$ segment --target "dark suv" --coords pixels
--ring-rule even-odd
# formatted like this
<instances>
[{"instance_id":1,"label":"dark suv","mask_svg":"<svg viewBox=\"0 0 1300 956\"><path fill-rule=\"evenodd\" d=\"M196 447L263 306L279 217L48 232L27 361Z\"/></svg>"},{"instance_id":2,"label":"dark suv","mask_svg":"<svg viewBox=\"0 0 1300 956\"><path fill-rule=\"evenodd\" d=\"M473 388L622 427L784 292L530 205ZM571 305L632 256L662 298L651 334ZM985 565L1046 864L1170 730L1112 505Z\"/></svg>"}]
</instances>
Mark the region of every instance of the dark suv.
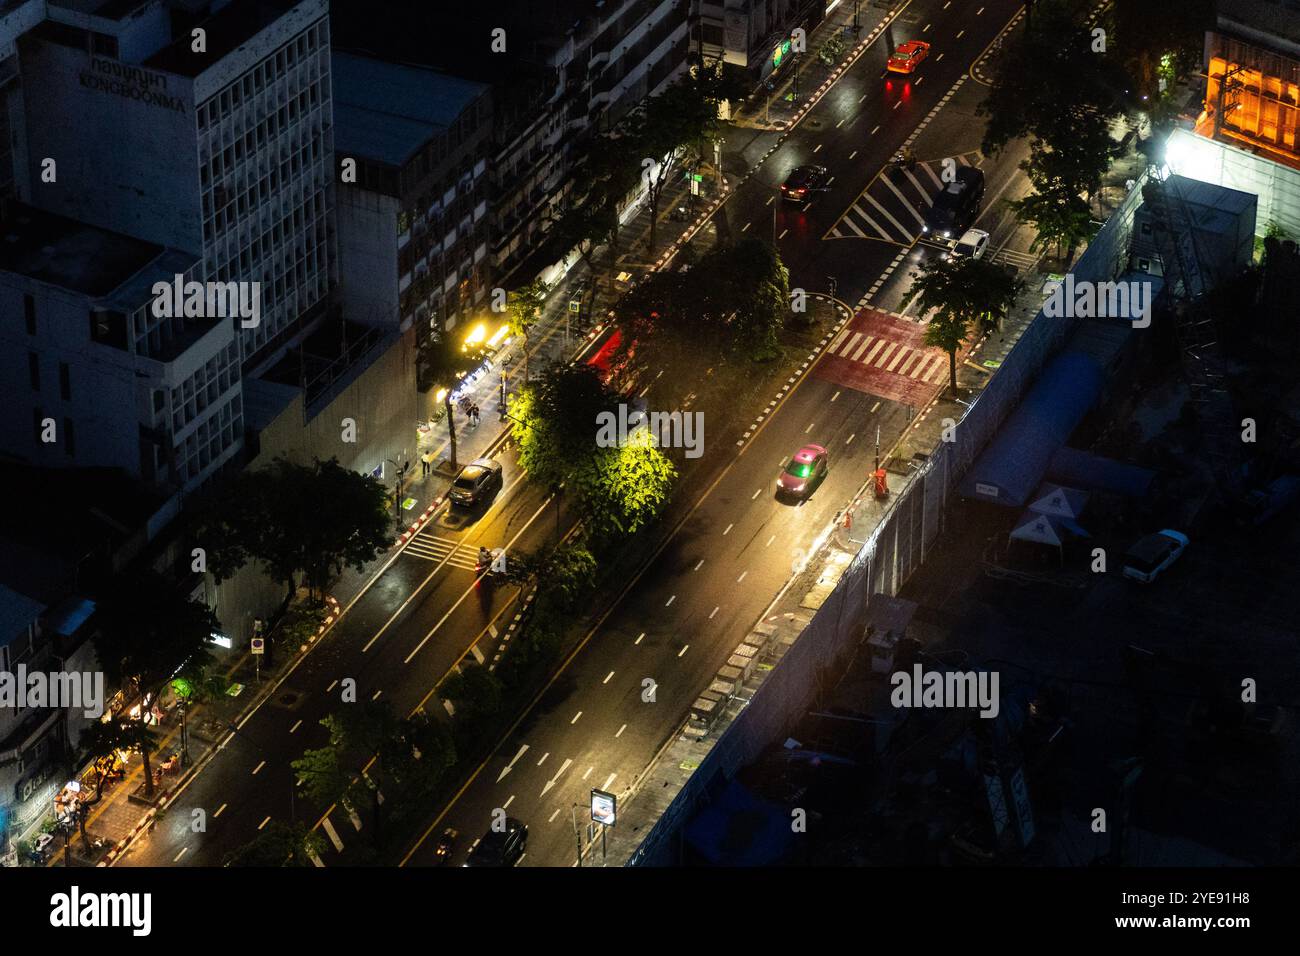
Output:
<instances>
[{"instance_id":1,"label":"dark suv","mask_svg":"<svg viewBox=\"0 0 1300 956\"><path fill-rule=\"evenodd\" d=\"M493 459L481 458L474 460L462 468L453 482L449 494L452 503L465 508L472 508L487 500L492 493L502 484L502 469L500 464Z\"/></svg>"},{"instance_id":2,"label":"dark suv","mask_svg":"<svg viewBox=\"0 0 1300 956\"><path fill-rule=\"evenodd\" d=\"M489 830L470 852L465 863L466 867L511 867L516 865L525 852L528 832L527 826L517 819L506 817L506 827L503 831Z\"/></svg>"},{"instance_id":3,"label":"dark suv","mask_svg":"<svg viewBox=\"0 0 1300 956\"><path fill-rule=\"evenodd\" d=\"M945 184L935 197L922 228L925 236L939 241L952 239L962 235L979 214L984 196L985 180L983 172L975 166L962 166L957 170L954 180Z\"/></svg>"}]
</instances>

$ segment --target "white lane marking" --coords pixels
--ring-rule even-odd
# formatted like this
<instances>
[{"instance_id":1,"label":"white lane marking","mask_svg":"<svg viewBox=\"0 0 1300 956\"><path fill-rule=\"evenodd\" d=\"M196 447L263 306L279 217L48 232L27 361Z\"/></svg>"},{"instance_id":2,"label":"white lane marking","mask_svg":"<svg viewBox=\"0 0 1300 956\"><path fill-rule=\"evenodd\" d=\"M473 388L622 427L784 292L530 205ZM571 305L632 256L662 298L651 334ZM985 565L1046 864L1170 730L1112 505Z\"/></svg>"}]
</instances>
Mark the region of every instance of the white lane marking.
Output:
<instances>
[{"instance_id":1,"label":"white lane marking","mask_svg":"<svg viewBox=\"0 0 1300 956\"><path fill-rule=\"evenodd\" d=\"M775 539L775 535L772 535L768 540L765 545L765 547L766 547L770 546Z\"/></svg>"},{"instance_id":2,"label":"white lane marking","mask_svg":"<svg viewBox=\"0 0 1300 956\"><path fill-rule=\"evenodd\" d=\"M693 570L697 571L703 566L704 560L701 558Z\"/></svg>"},{"instance_id":3,"label":"white lane marking","mask_svg":"<svg viewBox=\"0 0 1300 956\"><path fill-rule=\"evenodd\" d=\"M709 618L711 621L720 609L720 606L717 606L709 616Z\"/></svg>"},{"instance_id":4,"label":"white lane marking","mask_svg":"<svg viewBox=\"0 0 1300 956\"><path fill-rule=\"evenodd\" d=\"M571 726L575 724L579 720L582 715L583 711L578 711L575 715L571 721Z\"/></svg>"},{"instance_id":5,"label":"white lane marking","mask_svg":"<svg viewBox=\"0 0 1300 956\"><path fill-rule=\"evenodd\" d=\"M295 732L302 724L302 720L300 718L292 727L289 732L291 734Z\"/></svg>"},{"instance_id":6,"label":"white lane marking","mask_svg":"<svg viewBox=\"0 0 1300 956\"><path fill-rule=\"evenodd\" d=\"M628 725L625 722L619 729L614 736L616 738L620 737Z\"/></svg>"},{"instance_id":7,"label":"white lane marking","mask_svg":"<svg viewBox=\"0 0 1300 956\"><path fill-rule=\"evenodd\" d=\"M344 846L337 832L327 816L322 823L323 828L326 832L327 836L338 852L342 852Z\"/></svg>"},{"instance_id":8,"label":"white lane marking","mask_svg":"<svg viewBox=\"0 0 1300 956\"><path fill-rule=\"evenodd\" d=\"M540 758L537 764L538 767L542 766L546 760L549 756L549 750Z\"/></svg>"},{"instance_id":9,"label":"white lane marking","mask_svg":"<svg viewBox=\"0 0 1300 956\"><path fill-rule=\"evenodd\" d=\"M849 444L853 441L857 434L855 433L851 435L846 440L845 445Z\"/></svg>"},{"instance_id":10,"label":"white lane marking","mask_svg":"<svg viewBox=\"0 0 1300 956\"><path fill-rule=\"evenodd\" d=\"M611 773L603 783L599 789L607 792L618 774L615 773Z\"/></svg>"},{"instance_id":11,"label":"white lane marking","mask_svg":"<svg viewBox=\"0 0 1300 956\"><path fill-rule=\"evenodd\" d=\"M269 823L271 818L269 814L259 825L256 830L260 831Z\"/></svg>"},{"instance_id":12,"label":"white lane marking","mask_svg":"<svg viewBox=\"0 0 1300 956\"><path fill-rule=\"evenodd\" d=\"M214 819L218 818L228 805L227 803L223 803L219 809L214 813L213 818Z\"/></svg>"},{"instance_id":13,"label":"white lane marking","mask_svg":"<svg viewBox=\"0 0 1300 956\"><path fill-rule=\"evenodd\" d=\"M761 488L755 492L753 496L751 496L751 501L756 499L762 492Z\"/></svg>"},{"instance_id":14,"label":"white lane marking","mask_svg":"<svg viewBox=\"0 0 1300 956\"><path fill-rule=\"evenodd\" d=\"M561 808L557 808L548 819L548 822L553 822L558 814L561 812Z\"/></svg>"},{"instance_id":15,"label":"white lane marking","mask_svg":"<svg viewBox=\"0 0 1300 956\"><path fill-rule=\"evenodd\" d=\"M633 645L639 645L646 635L645 632L642 632L635 641Z\"/></svg>"},{"instance_id":16,"label":"white lane marking","mask_svg":"<svg viewBox=\"0 0 1300 956\"><path fill-rule=\"evenodd\" d=\"M614 671L610 671L609 673L602 683L603 685L608 683L615 673Z\"/></svg>"},{"instance_id":17,"label":"white lane marking","mask_svg":"<svg viewBox=\"0 0 1300 956\"><path fill-rule=\"evenodd\" d=\"M502 804L502 810L507 809L514 800L516 795L512 794L510 798Z\"/></svg>"},{"instance_id":18,"label":"white lane marking","mask_svg":"<svg viewBox=\"0 0 1300 956\"><path fill-rule=\"evenodd\" d=\"M589 767L583 775L581 779L584 781L588 779L588 778L594 770L594 765Z\"/></svg>"},{"instance_id":19,"label":"white lane marking","mask_svg":"<svg viewBox=\"0 0 1300 956\"><path fill-rule=\"evenodd\" d=\"M252 775L256 775L266 764L265 759L256 766L252 772Z\"/></svg>"},{"instance_id":20,"label":"white lane marking","mask_svg":"<svg viewBox=\"0 0 1300 956\"><path fill-rule=\"evenodd\" d=\"M833 402L837 400L841 393L842 392L838 391L832 396L831 402Z\"/></svg>"},{"instance_id":21,"label":"white lane marking","mask_svg":"<svg viewBox=\"0 0 1300 956\"><path fill-rule=\"evenodd\" d=\"M742 582L746 578L748 571L744 571L737 580L738 584Z\"/></svg>"},{"instance_id":22,"label":"white lane marking","mask_svg":"<svg viewBox=\"0 0 1300 956\"><path fill-rule=\"evenodd\" d=\"M881 404L881 402L877 401L870 410L869 414L873 414L877 411Z\"/></svg>"},{"instance_id":23,"label":"white lane marking","mask_svg":"<svg viewBox=\"0 0 1300 956\"><path fill-rule=\"evenodd\" d=\"M734 526L734 524L729 524L723 533L725 537Z\"/></svg>"},{"instance_id":24,"label":"white lane marking","mask_svg":"<svg viewBox=\"0 0 1300 956\"><path fill-rule=\"evenodd\" d=\"M186 846L177 854L173 861L174 864L179 862L184 855L188 852L189 848L190 847Z\"/></svg>"},{"instance_id":25,"label":"white lane marking","mask_svg":"<svg viewBox=\"0 0 1300 956\"><path fill-rule=\"evenodd\" d=\"M688 644L682 647L677 656L679 659L685 654L688 649L690 645Z\"/></svg>"},{"instance_id":26,"label":"white lane marking","mask_svg":"<svg viewBox=\"0 0 1300 956\"><path fill-rule=\"evenodd\" d=\"M669 599L666 604L665 607L670 606L675 600L676 595L672 595Z\"/></svg>"}]
</instances>

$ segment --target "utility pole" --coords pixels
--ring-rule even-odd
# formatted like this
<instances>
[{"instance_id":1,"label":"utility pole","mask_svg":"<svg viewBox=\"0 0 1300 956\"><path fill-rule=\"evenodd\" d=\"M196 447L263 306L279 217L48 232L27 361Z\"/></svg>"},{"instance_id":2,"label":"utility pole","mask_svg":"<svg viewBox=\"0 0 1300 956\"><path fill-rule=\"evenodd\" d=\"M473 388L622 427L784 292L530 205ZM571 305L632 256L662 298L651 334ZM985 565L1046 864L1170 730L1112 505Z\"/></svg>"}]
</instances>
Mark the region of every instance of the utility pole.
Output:
<instances>
[{"instance_id":1,"label":"utility pole","mask_svg":"<svg viewBox=\"0 0 1300 956\"><path fill-rule=\"evenodd\" d=\"M582 867L582 841L581 834L576 821L576 812L578 804L574 803L571 810L573 830L575 834L577 846L577 866Z\"/></svg>"},{"instance_id":2,"label":"utility pole","mask_svg":"<svg viewBox=\"0 0 1300 956\"><path fill-rule=\"evenodd\" d=\"M1244 69L1242 64L1227 70L1225 63L1225 71L1220 78L1216 99L1213 134L1213 139L1217 141L1220 135L1223 123L1224 104L1225 96L1231 78Z\"/></svg>"}]
</instances>

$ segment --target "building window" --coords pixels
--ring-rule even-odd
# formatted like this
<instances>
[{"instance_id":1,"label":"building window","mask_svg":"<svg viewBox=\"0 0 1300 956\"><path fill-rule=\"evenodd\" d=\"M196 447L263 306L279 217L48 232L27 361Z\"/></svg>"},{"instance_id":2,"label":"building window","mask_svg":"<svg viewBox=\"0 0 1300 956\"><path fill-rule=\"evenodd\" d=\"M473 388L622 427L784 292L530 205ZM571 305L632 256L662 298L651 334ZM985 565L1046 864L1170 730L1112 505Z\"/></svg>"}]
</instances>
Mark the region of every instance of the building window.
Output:
<instances>
[{"instance_id":1,"label":"building window","mask_svg":"<svg viewBox=\"0 0 1300 956\"><path fill-rule=\"evenodd\" d=\"M40 392L40 379L39 358L38 353L29 353L29 373L32 391Z\"/></svg>"}]
</instances>

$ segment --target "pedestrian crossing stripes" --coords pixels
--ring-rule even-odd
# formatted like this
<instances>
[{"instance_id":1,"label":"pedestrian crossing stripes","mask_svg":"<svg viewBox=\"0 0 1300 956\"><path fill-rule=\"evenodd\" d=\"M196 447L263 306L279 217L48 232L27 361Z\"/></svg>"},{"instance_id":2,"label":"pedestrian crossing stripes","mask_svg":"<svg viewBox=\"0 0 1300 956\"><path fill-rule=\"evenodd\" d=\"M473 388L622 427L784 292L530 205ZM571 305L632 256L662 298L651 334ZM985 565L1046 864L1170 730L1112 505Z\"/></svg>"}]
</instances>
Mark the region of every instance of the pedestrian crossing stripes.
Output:
<instances>
[{"instance_id":1,"label":"pedestrian crossing stripes","mask_svg":"<svg viewBox=\"0 0 1300 956\"><path fill-rule=\"evenodd\" d=\"M946 157L916 164L911 168L889 166L882 170L845 212L827 234L826 238L854 238L873 239L910 246L920 233L933 198L943 185L942 173ZM977 165L981 159L979 152L968 152L950 158L959 165Z\"/></svg>"},{"instance_id":2,"label":"pedestrian crossing stripes","mask_svg":"<svg viewBox=\"0 0 1300 956\"><path fill-rule=\"evenodd\" d=\"M832 343L826 353L863 365L918 381L932 384L943 380L946 373L946 355L941 350L907 345L885 338L846 328Z\"/></svg>"},{"instance_id":3,"label":"pedestrian crossing stripes","mask_svg":"<svg viewBox=\"0 0 1300 956\"><path fill-rule=\"evenodd\" d=\"M472 571L476 570L477 562L477 548L456 541L452 541L427 534L420 534L413 538L406 546L403 553L431 561L447 563L455 567Z\"/></svg>"}]
</instances>

